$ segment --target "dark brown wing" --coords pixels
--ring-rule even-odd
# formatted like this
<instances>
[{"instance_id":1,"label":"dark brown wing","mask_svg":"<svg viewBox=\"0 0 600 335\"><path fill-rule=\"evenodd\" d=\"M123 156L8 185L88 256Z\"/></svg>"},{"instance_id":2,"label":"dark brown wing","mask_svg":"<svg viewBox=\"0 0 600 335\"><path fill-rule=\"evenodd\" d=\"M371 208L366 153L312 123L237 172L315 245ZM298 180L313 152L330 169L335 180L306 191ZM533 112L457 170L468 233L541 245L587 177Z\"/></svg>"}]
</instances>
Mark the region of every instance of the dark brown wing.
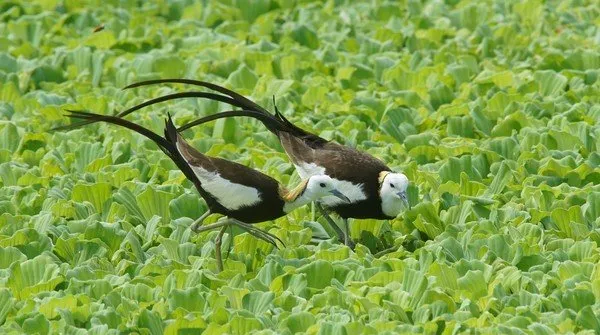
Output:
<instances>
[{"instance_id":1,"label":"dark brown wing","mask_svg":"<svg viewBox=\"0 0 600 335\"><path fill-rule=\"evenodd\" d=\"M238 163L219 158L209 157L211 162L221 177L230 181L230 182L254 188L259 191L261 200L258 204L229 211L227 215L247 223L251 223L262 222L276 219L284 215L283 208L285 203L281 197L279 191L280 184L274 179L254 169Z\"/></svg>"},{"instance_id":2,"label":"dark brown wing","mask_svg":"<svg viewBox=\"0 0 600 335\"><path fill-rule=\"evenodd\" d=\"M208 171L218 173L220 177L225 179L232 183L243 185L256 189L260 193L261 201L251 206L244 207L234 210L226 209L221 213L244 222L249 223L261 222L275 219L284 215L283 209L284 202L279 193L279 183L274 179L254 169L238 163L219 158L206 156L198 151L186 142L177 131L169 115L166 124L165 131L165 135L168 140L174 143L178 151L187 163L191 166L196 166Z\"/></svg>"},{"instance_id":3,"label":"dark brown wing","mask_svg":"<svg viewBox=\"0 0 600 335\"><path fill-rule=\"evenodd\" d=\"M377 185L377 180L381 171L391 171L383 162L367 153L362 152L349 147L330 142L320 150L315 150L312 163L325 168L325 173L333 178L351 181L355 183L365 183L374 181Z\"/></svg>"}]
</instances>

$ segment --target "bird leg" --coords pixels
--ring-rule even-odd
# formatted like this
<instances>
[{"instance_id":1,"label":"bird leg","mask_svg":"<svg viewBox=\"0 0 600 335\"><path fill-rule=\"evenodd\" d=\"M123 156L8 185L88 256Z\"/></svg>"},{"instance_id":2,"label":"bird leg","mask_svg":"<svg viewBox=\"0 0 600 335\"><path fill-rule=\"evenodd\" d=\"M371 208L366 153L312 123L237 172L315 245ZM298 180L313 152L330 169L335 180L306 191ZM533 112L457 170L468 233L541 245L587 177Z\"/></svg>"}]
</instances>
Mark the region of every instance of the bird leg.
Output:
<instances>
[{"instance_id":1,"label":"bird leg","mask_svg":"<svg viewBox=\"0 0 600 335\"><path fill-rule=\"evenodd\" d=\"M217 268L218 272L222 272L223 270L223 264L221 252L221 246L222 238L228 227L230 223L226 224L228 225L223 226L216 238L215 241L215 259L217 263ZM225 220L228 221L230 220Z\"/></svg>"},{"instance_id":2,"label":"bird leg","mask_svg":"<svg viewBox=\"0 0 600 335\"><path fill-rule=\"evenodd\" d=\"M194 221L190 227L192 231L196 232L200 232L199 227L202 223L211 213L210 209L208 209L205 213L201 215L198 219Z\"/></svg>"},{"instance_id":3,"label":"bird leg","mask_svg":"<svg viewBox=\"0 0 600 335\"><path fill-rule=\"evenodd\" d=\"M194 231L197 233L216 229L221 227L234 225L239 227L253 236L260 239L264 240L268 243L273 244L276 248L278 240L281 244L281 245L285 246L285 243L278 237L270 233L246 223L240 221L236 219L230 218L222 218L215 223L204 226L197 227Z\"/></svg>"},{"instance_id":4,"label":"bird leg","mask_svg":"<svg viewBox=\"0 0 600 335\"><path fill-rule=\"evenodd\" d=\"M345 230L345 237L344 241L345 245L349 247L353 250L354 250L355 244L352 240L350 235L349 228L348 220L347 218L343 218L343 223Z\"/></svg>"},{"instance_id":5,"label":"bird leg","mask_svg":"<svg viewBox=\"0 0 600 335\"><path fill-rule=\"evenodd\" d=\"M232 224L229 218L222 218L217 221L217 222L204 226L196 227L196 229L194 229L194 232L198 233L211 230L225 226L228 226Z\"/></svg>"},{"instance_id":6,"label":"bird leg","mask_svg":"<svg viewBox=\"0 0 600 335\"><path fill-rule=\"evenodd\" d=\"M322 215L328 223L338 236L338 240L345 243L346 239L344 232L342 231L329 215L327 211L319 202L315 202L315 204L316 208L320 211Z\"/></svg>"},{"instance_id":7,"label":"bird leg","mask_svg":"<svg viewBox=\"0 0 600 335\"><path fill-rule=\"evenodd\" d=\"M284 242L280 238L275 235L268 232L262 229L253 226L247 223L245 223L235 219L232 219L232 224L233 224L241 228L253 236L260 239L264 240L268 243L272 244L276 247L278 247L276 242L279 241L281 245L285 246Z\"/></svg>"}]
</instances>

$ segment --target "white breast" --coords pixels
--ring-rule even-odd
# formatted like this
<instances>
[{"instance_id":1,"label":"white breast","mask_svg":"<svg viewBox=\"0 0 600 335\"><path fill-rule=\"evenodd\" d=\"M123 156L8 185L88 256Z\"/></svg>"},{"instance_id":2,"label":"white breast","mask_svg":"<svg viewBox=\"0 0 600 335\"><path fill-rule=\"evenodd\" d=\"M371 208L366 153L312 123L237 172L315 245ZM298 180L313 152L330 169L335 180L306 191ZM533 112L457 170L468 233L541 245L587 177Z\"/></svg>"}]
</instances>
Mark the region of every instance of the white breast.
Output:
<instances>
[{"instance_id":1,"label":"white breast","mask_svg":"<svg viewBox=\"0 0 600 335\"><path fill-rule=\"evenodd\" d=\"M382 196L382 210L385 215L391 217L395 217L399 215L401 213L404 208L404 206L402 202L399 197Z\"/></svg>"},{"instance_id":2,"label":"white breast","mask_svg":"<svg viewBox=\"0 0 600 335\"><path fill-rule=\"evenodd\" d=\"M194 172L201 182L202 188L214 197L222 205L229 210L236 210L246 206L251 206L260 202L261 200L260 192L254 188L232 182L222 177L217 173L208 171L200 167L192 166Z\"/></svg>"}]
</instances>

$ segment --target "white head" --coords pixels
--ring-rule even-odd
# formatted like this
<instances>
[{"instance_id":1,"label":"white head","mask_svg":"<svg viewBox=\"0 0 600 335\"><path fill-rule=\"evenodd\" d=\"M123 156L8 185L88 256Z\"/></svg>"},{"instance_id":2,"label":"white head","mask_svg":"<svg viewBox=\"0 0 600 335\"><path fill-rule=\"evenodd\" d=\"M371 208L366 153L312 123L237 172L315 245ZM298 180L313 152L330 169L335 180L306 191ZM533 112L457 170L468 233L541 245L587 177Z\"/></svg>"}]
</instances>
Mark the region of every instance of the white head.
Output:
<instances>
[{"instance_id":1,"label":"white head","mask_svg":"<svg viewBox=\"0 0 600 335\"><path fill-rule=\"evenodd\" d=\"M305 180L294 189L290 191L285 191L282 195L281 193L282 198L285 202L283 210L287 213L297 208L326 196L334 196L339 198L346 202L350 202L350 200L335 187L333 179L325 175L316 175L311 177L307 180Z\"/></svg>"},{"instance_id":2,"label":"white head","mask_svg":"<svg viewBox=\"0 0 600 335\"><path fill-rule=\"evenodd\" d=\"M405 208L409 207L406 190L409 184L408 178L403 173L395 173L387 171L382 171L379 176L380 190L380 196L382 200L382 209L385 215L392 217L396 216Z\"/></svg>"},{"instance_id":3,"label":"white head","mask_svg":"<svg viewBox=\"0 0 600 335\"><path fill-rule=\"evenodd\" d=\"M350 202L350 200L334 186L334 180L328 176L324 175L316 175L310 177L307 182L306 187L304 191L304 195L312 201L317 200L325 196L334 196L339 198L346 202Z\"/></svg>"}]
</instances>

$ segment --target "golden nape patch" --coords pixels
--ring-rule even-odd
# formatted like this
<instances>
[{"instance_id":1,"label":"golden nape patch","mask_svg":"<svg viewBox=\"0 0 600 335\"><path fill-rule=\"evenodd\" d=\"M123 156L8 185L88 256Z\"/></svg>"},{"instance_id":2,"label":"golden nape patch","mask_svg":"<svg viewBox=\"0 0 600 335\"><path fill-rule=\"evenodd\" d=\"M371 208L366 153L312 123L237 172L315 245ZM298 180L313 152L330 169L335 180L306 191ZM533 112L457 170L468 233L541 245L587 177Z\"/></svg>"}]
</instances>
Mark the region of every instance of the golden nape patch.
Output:
<instances>
[{"instance_id":1,"label":"golden nape patch","mask_svg":"<svg viewBox=\"0 0 600 335\"><path fill-rule=\"evenodd\" d=\"M281 198L286 202L290 202L295 200L304 192L306 188L308 183L308 179L304 180L298 185L294 188L290 190L281 185L279 185L279 187L278 192Z\"/></svg>"},{"instance_id":2,"label":"golden nape patch","mask_svg":"<svg viewBox=\"0 0 600 335\"><path fill-rule=\"evenodd\" d=\"M392 172L388 171L382 171L379 174L378 180L379 182L380 187L383 183L386 176Z\"/></svg>"}]
</instances>

